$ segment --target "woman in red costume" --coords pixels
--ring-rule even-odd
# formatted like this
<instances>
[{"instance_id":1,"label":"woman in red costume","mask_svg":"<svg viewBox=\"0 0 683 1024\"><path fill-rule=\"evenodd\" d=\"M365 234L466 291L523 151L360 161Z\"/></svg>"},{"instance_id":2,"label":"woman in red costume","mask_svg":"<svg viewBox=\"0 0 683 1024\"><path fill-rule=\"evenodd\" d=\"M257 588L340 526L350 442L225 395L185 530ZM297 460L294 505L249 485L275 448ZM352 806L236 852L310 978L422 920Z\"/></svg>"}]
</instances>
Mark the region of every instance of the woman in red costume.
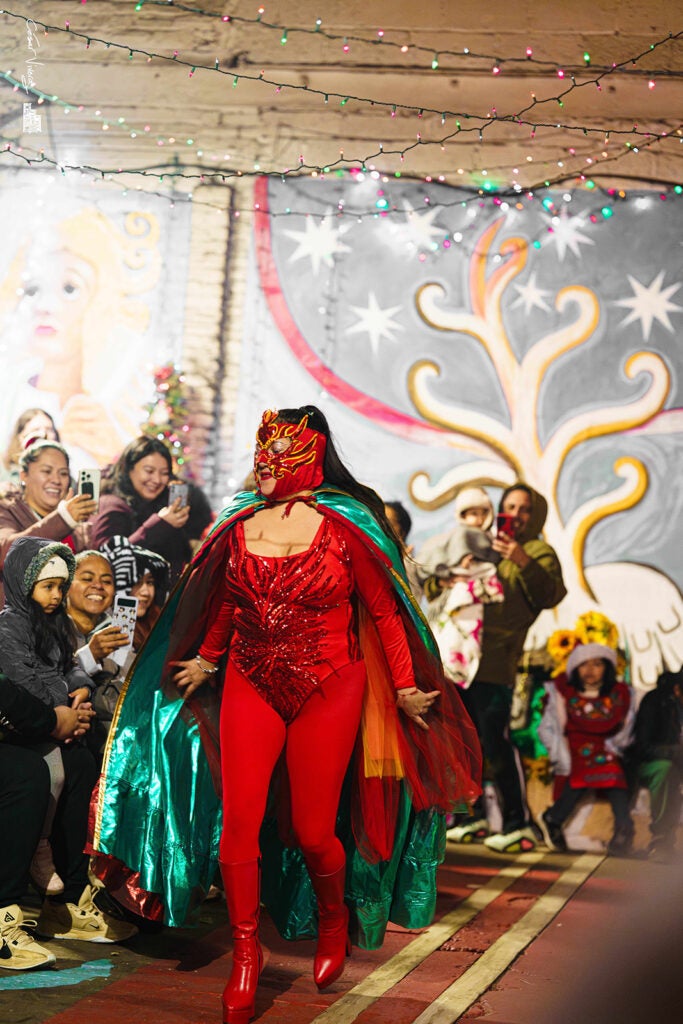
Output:
<instances>
[{"instance_id":1,"label":"woman in red costume","mask_svg":"<svg viewBox=\"0 0 683 1024\"><path fill-rule=\"evenodd\" d=\"M195 702L224 674L220 711L220 765L223 811L219 856L234 941L232 973L222 998L225 1023L246 1024L254 1014L255 992L263 961L258 935L261 861L260 834L274 777L286 779L277 799L293 844L301 850L317 902L318 939L313 979L321 990L340 977L349 948L349 910L344 900L348 857L337 833L341 791L354 756L361 778L351 815L356 847L371 851L365 859L386 862L391 856L399 810L395 780L406 780L412 806L439 820L455 801L469 800L478 792L480 757L475 733L452 687L446 687L425 626L421 643L404 623L419 616L402 577L400 556L378 495L355 480L338 458L324 415L315 406L264 413L257 435L254 469L259 495L238 495L241 511L226 510L193 562L172 624L169 657L175 666L174 684L201 723L202 714ZM188 601L196 623L199 599L203 604L200 633L181 659L172 635L189 623ZM369 682L382 676L388 683Z\"/></svg>"}]
</instances>

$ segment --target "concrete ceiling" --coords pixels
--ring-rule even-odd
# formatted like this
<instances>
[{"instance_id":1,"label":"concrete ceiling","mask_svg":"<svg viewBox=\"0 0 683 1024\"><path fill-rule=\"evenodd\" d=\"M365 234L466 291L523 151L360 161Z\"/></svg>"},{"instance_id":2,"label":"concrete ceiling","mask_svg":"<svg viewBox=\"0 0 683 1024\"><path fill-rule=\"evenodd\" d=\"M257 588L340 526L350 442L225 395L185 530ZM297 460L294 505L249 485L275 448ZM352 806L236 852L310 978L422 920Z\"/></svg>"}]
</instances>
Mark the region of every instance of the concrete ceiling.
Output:
<instances>
[{"instance_id":1,"label":"concrete ceiling","mask_svg":"<svg viewBox=\"0 0 683 1024\"><path fill-rule=\"evenodd\" d=\"M9 1L0 20L0 128L4 146L66 165L93 167L95 173L148 168L157 176L175 165L182 174L250 175L258 173L366 164L390 173L442 179L451 184L532 188L546 181L576 184L584 174L603 184L664 186L683 183L683 10L679 1L552 0L522 7L497 0L486 5L470 0L374 0L267 2L259 16L257 0L230 3L197 0L194 12L174 4L118 0ZM42 119L40 132L23 132L23 104L30 100ZM7 152L0 159L0 169L24 165ZM14 84L23 78L33 82L30 97ZM176 179L177 187L191 189L197 179ZM126 174L127 185L142 180Z\"/></svg>"}]
</instances>

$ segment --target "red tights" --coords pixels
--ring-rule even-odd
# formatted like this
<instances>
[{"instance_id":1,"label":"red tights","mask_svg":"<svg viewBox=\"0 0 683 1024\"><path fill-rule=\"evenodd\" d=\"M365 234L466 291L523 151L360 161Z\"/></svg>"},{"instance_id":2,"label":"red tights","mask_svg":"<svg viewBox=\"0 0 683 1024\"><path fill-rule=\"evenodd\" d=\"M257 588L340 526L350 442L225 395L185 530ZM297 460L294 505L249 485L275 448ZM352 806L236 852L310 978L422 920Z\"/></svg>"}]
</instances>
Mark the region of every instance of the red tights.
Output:
<instances>
[{"instance_id":1,"label":"red tights","mask_svg":"<svg viewBox=\"0 0 683 1024\"><path fill-rule=\"evenodd\" d=\"M246 678L229 666L223 693L220 728L223 795L223 828L220 844L220 861L226 863L246 862L260 857L259 834L265 812L268 790L273 770L284 748L290 788L292 825L308 866L315 874L326 875L336 872L344 863L344 849L334 833L342 784L353 749L359 725L365 684L364 662L355 662L329 678L311 695L289 726L260 696Z\"/></svg>"}]
</instances>

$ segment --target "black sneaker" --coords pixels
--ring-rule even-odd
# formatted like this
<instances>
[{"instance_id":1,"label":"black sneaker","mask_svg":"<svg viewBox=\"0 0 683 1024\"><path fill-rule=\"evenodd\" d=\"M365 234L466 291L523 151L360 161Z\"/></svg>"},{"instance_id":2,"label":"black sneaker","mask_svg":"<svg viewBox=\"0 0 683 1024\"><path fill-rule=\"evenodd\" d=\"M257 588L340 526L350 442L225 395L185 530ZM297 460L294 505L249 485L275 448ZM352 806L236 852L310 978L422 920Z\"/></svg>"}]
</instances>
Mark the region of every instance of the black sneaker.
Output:
<instances>
[{"instance_id":1,"label":"black sneaker","mask_svg":"<svg viewBox=\"0 0 683 1024\"><path fill-rule=\"evenodd\" d=\"M567 852L567 844L563 833L562 826L553 821L548 815L548 810L541 815L541 827L546 845L552 850L559 852Z\"/></svg>"},{"instance_id":2,"label":"black sneaker","mask_svg":"<svg viewBox=\"0 0 683 1024\"><path fill-rule=\"evenodd\" d=\"M608 845L607 850L608 855L619 857L629 857L633 851L633 833L624 831L617 831Z\"/></svg>"}]
</instances>

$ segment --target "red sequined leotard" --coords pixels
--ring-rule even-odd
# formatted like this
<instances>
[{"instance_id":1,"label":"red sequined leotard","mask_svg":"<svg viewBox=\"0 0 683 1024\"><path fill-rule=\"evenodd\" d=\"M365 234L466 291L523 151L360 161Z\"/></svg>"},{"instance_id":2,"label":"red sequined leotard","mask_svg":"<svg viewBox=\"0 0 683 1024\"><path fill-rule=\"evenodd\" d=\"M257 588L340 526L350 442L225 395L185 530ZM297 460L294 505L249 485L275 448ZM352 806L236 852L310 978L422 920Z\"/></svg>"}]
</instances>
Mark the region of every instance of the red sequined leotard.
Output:
<instances>
[{"instance_id":1,"label":"red sequined leotard","mask_svg":"<svg viewBox=\"0 0 683 1024\"><path fill-rule=\"evenodd\" d=\"M229 647L229 658L225 684L228 689L231 668L241 672L286 722L290 722L310 695L331 674L360 659L354 593L358 594L369 610L377 626L396 688L415 686L408 643L392 590L381 570L352 531L323 516L312 545L304 552L282 557L268 557L250 553L246 547L242 522L237 523L229 538L222 601L200 649L201 656L215 664Z\"/></svg>"}]
</instances>

